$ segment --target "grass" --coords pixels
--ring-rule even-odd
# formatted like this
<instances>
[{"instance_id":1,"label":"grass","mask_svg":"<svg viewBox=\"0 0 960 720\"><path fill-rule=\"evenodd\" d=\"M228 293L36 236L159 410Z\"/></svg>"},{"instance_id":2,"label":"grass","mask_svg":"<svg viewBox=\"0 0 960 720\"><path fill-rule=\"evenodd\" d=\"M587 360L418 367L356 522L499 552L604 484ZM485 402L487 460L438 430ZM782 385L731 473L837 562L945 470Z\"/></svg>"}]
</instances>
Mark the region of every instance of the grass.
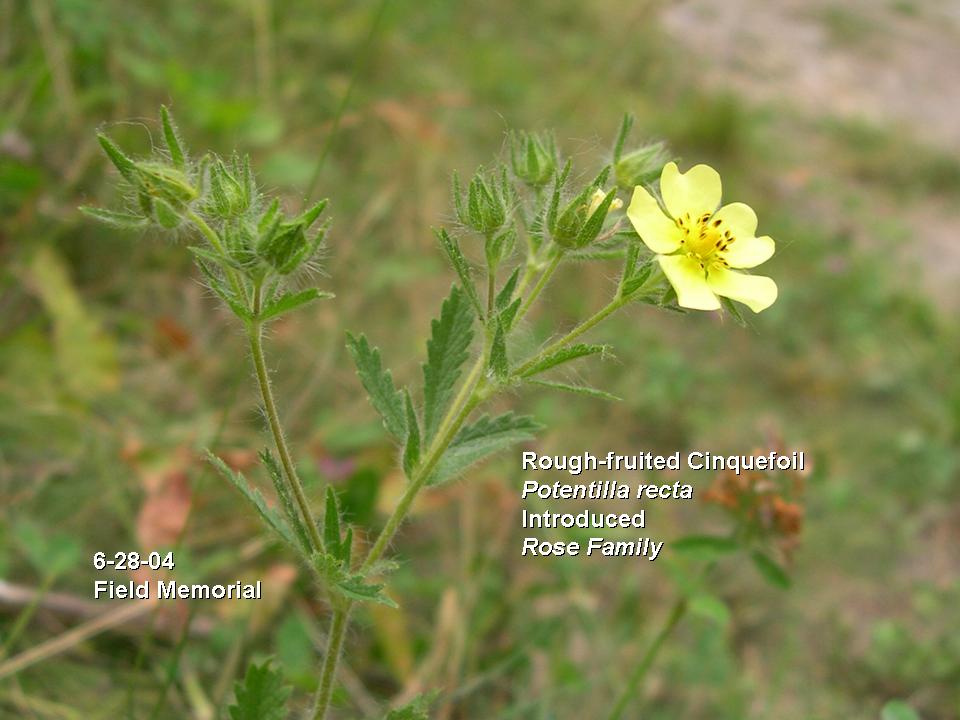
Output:
<instances>
[{"instance_id":1,"label":"grass","mask_svg":"<svg viewBox=\"0 0 960 720\"><path fill-rule=\"evenodd\" d=\"M90 597L89 555L137 547L147 489L182 469L190 481L192 505L177 565L189 577L290 577L283 554L265 540L230 489L206 475L195 455L218 438L223 450L255 447L261 424L239 333L225 315L209 320L211 301L188 274L188 254L176 244L137 243L81 221L73 208L85 201L110 202L91 131L103 122L130 147L153 142L138 120L170 100L189 136L218 150L248 149L292 208L300 205L327 138L333 137L318 186L335 201L328 284L340 300L274 329L277 403L285 410L308 494L333 479L353 516L375 522L402 488L391 449L363 399L342 347L343 329L365 330L408 380L425 337L408 340L400 327L422 328L451 280L428 228L449 218L447 187L452 168L466 173L501 147L507 127L557 127L560 142L576 153L611 135L624 108L637 112L640 133L666 137L684 162L711 161L722 170L730 198L750 198L780 249L770 268L783 293L776 307L737 330L698 313L668 320L637 306L600 332L630 358L588 370L590 382L626 399L612 409L584 400L531 395L529 404L557 430L540 440L540 451L753 447L776 435L809 449L817 463L808 494L807 523L790 593L768 591L749 569L732 568L717 590L732 608L726 627L699 617L680 627L643 691L655 718L873 718L891 697L910 698L925 718L955 713L960 659L951 612L960 586L950 532L955 523L960 415L956 323L887 257L853 240L851 227L867 227L878 207L955 199L960 188L956 156L892 130L822 118L813 121L702 87L678 64L643 6L534 1L522 12L499 0L473 8L445 3L388 3L375 38L367 40L379 3L272 3L266 20L242 4L169 6L73 0L49 4L49 22L19 4L0 7L0 137L17 139L27 152L0 151L0 578L37 587L45 580L16 537L13 520L27 519L46 537L74 537L82 553L54 582L54 591ZM404 562L391 585L401 611L364 614L349 655L354 684L337 697L349 709L424 685L458 688L438 704L444 717L565 718L607 703L669 609L668 566L520 560L510 513L516 513L517 464L506 458L422 502L395 545ZM307 580L294 577L258 606L198 607L197 621L215 614L213 630L181 645L168 633L105 634L0 683L0 717L198 717L230 695L229 659L277 655L304 699L316 683L303 659L321 639L309 624ZM545 316L530 316L532 330L597 309L611 287L611 268L562 268L563 291ZM708 507L653 511L651 527L668 539L718 522ZM41 609L23 631L14 652L58 636L75 623ZM831 20L838 43L864 42L873 31L838 15ZM787 182L811 147L824 154L814 182ZM852 207L820 212L819 199L840 185ZM38 273L61 282L53 298L36 291ZM57 327L78 316L82 333L66 338ZM3 638L15 625L19 610L0 616ZM334 117L353 84L335 135ZM371 271L358 287L359 266Z\"/></svg>"}]
</instances>

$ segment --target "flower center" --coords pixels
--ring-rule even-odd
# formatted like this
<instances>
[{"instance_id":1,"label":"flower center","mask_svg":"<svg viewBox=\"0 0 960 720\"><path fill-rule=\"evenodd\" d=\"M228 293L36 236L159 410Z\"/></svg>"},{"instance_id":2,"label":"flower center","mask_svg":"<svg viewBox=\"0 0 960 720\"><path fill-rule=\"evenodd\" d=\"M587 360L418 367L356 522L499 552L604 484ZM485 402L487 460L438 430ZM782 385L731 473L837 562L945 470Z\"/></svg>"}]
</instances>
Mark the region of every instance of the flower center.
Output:
<instances>
[{"instance_id":1,"label":"flower center","mask_svg":"<svg viewBox=\"0 0 960 720\"><path fill-rule=\"evenodd\" d=\"M681 252L699 261L703 265L714 262L726 265L723 255L729 245L735 240L729 228L725 226L722 220L709 213L705 213L697 218L691 218L690 213L685 213L682 217L678 217L675 222L684 235L681 241Z\"/></svg>"}]
</instances>

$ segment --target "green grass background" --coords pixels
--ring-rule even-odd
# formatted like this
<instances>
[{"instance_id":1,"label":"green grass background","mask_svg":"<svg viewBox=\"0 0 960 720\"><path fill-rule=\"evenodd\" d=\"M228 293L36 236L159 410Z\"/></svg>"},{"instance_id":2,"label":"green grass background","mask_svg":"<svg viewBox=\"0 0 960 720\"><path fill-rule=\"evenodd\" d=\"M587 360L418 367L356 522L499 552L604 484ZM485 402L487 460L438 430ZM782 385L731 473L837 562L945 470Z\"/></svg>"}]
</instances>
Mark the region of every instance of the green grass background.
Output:
<instances>
[{"instance_id":1,"label":"green grass background","mask_svg":"<svg viewBox=\"0 0 960 720\"><path fill-rule=\"evenodd\" d=\"M727 566L715 590L731 607L728 623L693 617L673 636L630 718L874 719L890 698L906 698L926 720L960 717L960 576L958 572L960 392L955 294L948 292L960 255L929 243L927 231L958 220L960 164L956 150L882 117L810 112L791 102L791 87L772 101L704 80L712 65L710 24L690 29L705 45L699 54L661 29L659 4L540 0L517 2L226 0L156 3L119 0L0 0L0 579L89 599L92 552L136 549L138 517L149 484L183 466L193 507L177 558L182 578L279 577L288 558L269 542L238 496L189 457L201 448L256 449L264 440L241 334L201 286L184 246L94 226L75 207L118 201L93 133L102 127L127 147L146 153L157 138L157 105L169 103L191 148L250 152L263 186L298 208L315 173L335 219L322 286L339 297L274 328L269 353L296 457L317 498L324 482L336 482L358 522L376 526L399 486L393 451L363 396L343 347L344 329L367 332L403 381L416 381L429 322L452 279L429 229L450 220L449 179L499 154L508 128L555 129L562 146L589 170L601 165L623 111L636 113L638 138L666 139L683 164L710 162L723 174L726 198L748 200L779 252L764 268L779 281L781 299L744 329L708 313L677 316L642 306L628 308L594 335L615 345L618 360L583 367L581 377L626 399L617 405L528 392L505 403L531 410L550 427L537 446L542 452L708 449L739 454L778 436L815 459L791 591L771 590L745 563ZM342 717L359 717L383 700L422 688L446 687L438 718L600 718L669 605L675 589L660 562L521 561L515 515L519 465L511 454L424 501L395 546L404 563L390 584L401 610L360 614L347 651L352 683L339 695ZM301 577L275 603L194 610L212 620L202 637L107 633L0 683L0 718L213 718L247 658L274 654L303 699L314 684L312 648L323 629L307 578ZM567 265L528 328L532 342L598 308L611 291L617 267ZM76 621L41 609L6 648L23 607L0 606L0 644L8 656L64 633ZM660 505L650 519L651 534L666 539L723 525L714 509ZM834 44L858 44L882 31L853 10L817 14ZM878 11L910 23L936 4L895 3Z\"/></svg>"}]
</instances>

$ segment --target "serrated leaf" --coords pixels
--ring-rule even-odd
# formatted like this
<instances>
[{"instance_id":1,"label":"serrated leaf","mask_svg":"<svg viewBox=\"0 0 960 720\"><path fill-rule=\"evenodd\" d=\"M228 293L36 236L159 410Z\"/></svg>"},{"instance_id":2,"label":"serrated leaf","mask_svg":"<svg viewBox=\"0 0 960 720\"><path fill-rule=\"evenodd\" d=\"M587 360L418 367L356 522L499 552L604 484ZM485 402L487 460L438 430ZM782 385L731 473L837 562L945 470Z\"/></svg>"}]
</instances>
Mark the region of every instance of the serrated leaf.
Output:
<instances>
[{"instance_id":1,"label":"serrated leaf","mask_svg":"<svg viewBox=\"0 0 960 720\"><path fill-rule=\"evenodd\" d=\"M488 457L517 443L531 440L542 427L529 416L519 416L509 412L493 419L486 415L460 431L438 463L430 480L430 484L440 484L458 475L472 465Z\"/></svg>"},{"instance_id":2,"label":"serrated leaf","mask_svg":"<svg viewBox=\"0 0 960 720\"><path fill-rule=\"evenodd\" d=\"M432 440L446 408L450 401L463 364L469 356L468 348L473 338L472 326L474 314L461 289L453 285L449 296L442 305L440 317L431 322L431 337L427 344L427 362L423 365L424 385L424 398L423 419L424 423L423 442L428 443Z\"/></svg>"},{"instance_id":3,"label":"serrated leaf","mask_svg":"<svg viewBox=\"0 0 960 720\"><path fill-rule=\"evenodd\" d=\"M262 309L258 319L264 321L274 319L306 304L316 300L334 298L333 293L323 292L315 288L311 288L293 293L287 292L269 303Z\"/></svg>"},{"instance_id":4,"label":"serrated leaf","mask_svg":"<svg viewBox=\"0 0 960 720\"><path fill-rule=\"evenodd\" d=\"M95 207L85 206L81 206L79 209L82 213L98 221L119 229L138 229L147 226L149 221L145 218L141 216L129 213L117 212Z\"/></svg>"},{"instance_id":5,"label":"serrated leaf","mask_svg":"<svg viewBox=\"0 0 960 720\"><path fill-rule=\"evenodd\" d=\"M292 690L284 684L281 672L270 667L270 660L259 665L251 663L242 682L237 682L235 686L235 703L228 708L231 720L288 720L287 702Z\"/></svg>"},{"instance_id":6,"label":"serrated leaf","mask_svg":"<svg viewBox=\"0 0 960 720\"><path fill-rule=\"evenodd\" d=\"M405 442L407 433L403 399L402 394L395 388L390 371L382 368L379 350L371 347L363 334L357 337L347 332L347 346L356 366L358 375L371 403L381 416L386 429L398 441Z\"/></svg>"},{"instance_id":7,"label":"serrated leaf","mask_svg":"<svg viewBox=\"0 0 960 720\"><path fill-rule=\"evenodd\" d=\"M471 276L470 267L458 244L445 230L441 229L435 233L452 266L460 279L461 284L473 305L478 317L483 317L483 308ZM459 198L458 192L455 197Z\"/></svg>"},{"instance_id":8,"label":"serrated leaf","mask_svg":"<svg viewBox=\"0 0 960 720\"><path fill-rule=\"evenodd\" d=\"M552 389L559 390L597 399L601 399L621 402L622 398L605 391L590 387L557 382L534 379L527 380L532 384Z\"/></svg>"},{"instance_id":9,"label":"serrated leaf","mask_svg":"<svg viewBox=\"0 0 960 720\"><path fill-rule=\"evenodd\" d=\"M263 521L275 534L292 548L299 551L299 545L292 532L282 518L273 510L269 508L259 490L250 486L242 474L234 471L221 459L207 449L206 454L208 460L218 471L227 480L249 501Z\"/></svg>"},{"instance_id":10,"label":"serrated leaf","mask_svg":"<svg viewBox=\"0 0 960 720\"><path fill-rule=\"evenodd\" d=\"M581 358L599 354L603 358L609 351L611 346L595 344L580 344L567 346L547 355L522 373L521 377L528 378L565 363Z\"/></svg>"},{"instance_id":11,"label":"serrated leaf","mask_svg":"<svg viewBox=\"0 0 960 720\"><path fill-rule=\"evenodd\" d=\"M392 608L396 608L397 604L383 592L384 585L377 583L373 584L367 583L361 575L350 575L336 583L335 588L347 597L353 600L363 602L372 602L385 605Z\"/></svg>"},{"instance_id":12,"label":"serrated leaf","mask_svg":"<svg viewBox=\"0 0 960 720\"><path fill-rule=\"evenodd\" d=\"M342 562L341 542L340 513L336 492L329 485L326 489L323 535L325 550Z\"/></svg>"},{"instance_id":13,"label":"serrated leaf","mask_svg":"<svg viewBox=\"0 0 960 720\"><path fill-rule=\"evenodd\" d=\"M170 154L172 164L177 168L182 170L185 166L185 153L182 146L178 131L166 106L161 106L161 121L164 138L165 143Z\"/></svg>"},{"instance_id":14,"label":"serrated leaf","mask_svg":"<svg viewBox=\"0 0 960 720\"><path fill-rule=\"evenodd\" d=\"M706 535L690 535L681 538L670 544L670 548L674 551L706 560L712 560L735 552L740 549L739 542L729 537Z\"/></svg>"},{"instance_id":15,"label":"serrated leaf","mask_svg":"<svg viewBox=\"0 0 960 720\"><path fill-rule=\"evenodd\" d=\"M759 572L769 584L782 589L786 589L790 587L792 583L786 571L777 563L765 554L759 551L754 551L751 556L755 566Z\"/></svg>"},{"instance_id":16,"label":"serrated leaf","mask_svg":"<svg viewBox=\"0 0 960 720\"><path fill-rule=\"evenodd\" d=\"M429 720L429 707L434 702L437 695L436 691L415 697L415 698L408 703L400 707L392 709L384 716L384 720Z\"/></svg>"},{"instance_id":17,"label":"serrated leaf","mask_svg":"<svg viewBox=\"0 0 960 720\"><path fill-rule=\"evenodd\" d=\"M421 442L419 424L410 395L405 391L404 395L407 431L407 436L404 447L402 461L403 469L408 478L412 478L414 470L420 458Z\"/></svg>"},{"instance_id":18,"label":"serrated leaf","mask_svg":"<svg viewBox=\"0 0 960 720\"><path fill-rule=\"evenodd\" d=\"M506 335L503 324L498 319L490 349L488 364L490 370L495 378L499 381L504 381L507 377L509 373L509 365L506 346Z\"/></svg>"},{"instance_id":19,"label":"serrated leaf","mask_svg":"<svg viewBox=\"0 0 960 720\"><path fill-rule=\"evenodd\" d=\"M497 295L495 299L495 306L497 310L502 311L512 302L514 293L517 286L521 268L518 266L513 272L508 280Z\"/></svg>"},{"instance_id":20,"label":"serrated leaf","mask_svg":"<svg viewBox=\"0 0 960 720\"><path fill-rule=\"evenodd\" d=\"M264 449L258 455L266 468L273 484L282 508L289 524L294 534L305 554L309 555L313 550L309 536L294 502L279 465L269 449Z\"/></svg>"},{"instance_id":21,"label":"serrated leaf","mask_svg":"<svg viewBox=\"0 0 960 720\"><path fill-rule=\"evenodd\" d=\"M884 705L881 711L881 720L920 720L918 713L908 704L901 700L891 700Z\"/></svg>"}]
</instances>

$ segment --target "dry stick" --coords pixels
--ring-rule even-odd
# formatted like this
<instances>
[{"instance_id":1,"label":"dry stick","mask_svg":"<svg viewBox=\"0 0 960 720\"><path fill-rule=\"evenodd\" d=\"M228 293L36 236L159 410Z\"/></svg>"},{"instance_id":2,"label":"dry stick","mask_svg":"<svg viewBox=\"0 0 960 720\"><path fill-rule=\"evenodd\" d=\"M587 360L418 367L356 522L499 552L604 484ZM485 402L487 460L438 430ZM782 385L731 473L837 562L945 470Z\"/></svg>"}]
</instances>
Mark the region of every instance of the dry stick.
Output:
<instances>
[{"instance_id":1,"label":"dry stick","mask_svg":"<svg viewBox=\"0 0 960 720\"><path fill-rule=\"evenodd\" d=\"M22 653L0 665L0 679L13 675L28 667L60 654L103 632L136 620L150 611L156 603L155 599L127 603L115 610L110 611L59 636Z\"/></svg>"}]
</instances>

